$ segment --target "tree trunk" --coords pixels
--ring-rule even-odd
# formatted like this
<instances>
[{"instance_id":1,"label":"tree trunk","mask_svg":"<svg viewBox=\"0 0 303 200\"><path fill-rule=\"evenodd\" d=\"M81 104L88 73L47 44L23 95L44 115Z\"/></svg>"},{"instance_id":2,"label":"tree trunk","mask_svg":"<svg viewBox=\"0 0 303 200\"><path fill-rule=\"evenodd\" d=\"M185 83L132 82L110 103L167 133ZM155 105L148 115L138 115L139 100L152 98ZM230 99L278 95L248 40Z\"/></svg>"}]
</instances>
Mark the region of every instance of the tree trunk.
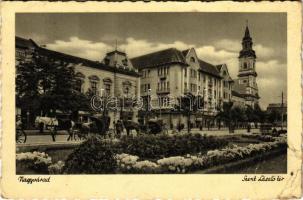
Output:
<instances>
[{"instance_id":1,"label":"tree trunk","mask_svg":"<svg viewBox=\"0 0 303 200\"><path fill-rule=\"evenodd\" d=\"M188 133L190 133L190 127L191 129L190 124L190 114L189 112L187 119L188 117L188 123L187 121L188 125L187 127L188 129Z\"/></svg>"}]
</instances>

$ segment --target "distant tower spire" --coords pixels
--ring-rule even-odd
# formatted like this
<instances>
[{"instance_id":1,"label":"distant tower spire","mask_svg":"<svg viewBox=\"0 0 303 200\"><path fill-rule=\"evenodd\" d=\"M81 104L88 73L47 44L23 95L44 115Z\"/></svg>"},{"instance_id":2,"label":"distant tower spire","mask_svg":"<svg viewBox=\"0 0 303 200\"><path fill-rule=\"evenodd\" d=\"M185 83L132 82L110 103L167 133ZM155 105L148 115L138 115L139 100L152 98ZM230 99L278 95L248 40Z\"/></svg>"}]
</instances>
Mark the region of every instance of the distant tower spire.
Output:
<instances>
[{"instance_id":1,"label":"distant tower spire","mask_svg":"<svg viewBox=\"0 0 303 200\"><path fill-rule=\"evenodd\" d=\"M246 20L246 26L244 38L250 38L250 34L248 26L248 20Z\"/></svg>"}]
</instances>

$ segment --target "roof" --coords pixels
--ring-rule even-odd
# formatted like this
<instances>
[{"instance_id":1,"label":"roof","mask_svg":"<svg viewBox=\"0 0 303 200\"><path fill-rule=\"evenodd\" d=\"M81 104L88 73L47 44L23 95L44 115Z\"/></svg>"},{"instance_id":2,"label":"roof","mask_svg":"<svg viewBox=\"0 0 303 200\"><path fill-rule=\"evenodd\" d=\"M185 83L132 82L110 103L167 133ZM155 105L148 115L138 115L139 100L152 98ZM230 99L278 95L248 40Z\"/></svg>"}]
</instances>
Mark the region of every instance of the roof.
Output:
<instances>
[{"instance_id":1,"label":"roof","mask_svg":"<svg viewBox=\"0 0 303 200\"><path fill-rule=\"evenodd\" d=\"M200 69L202 72L215 76L219 78L223 78L220 75L220 73L216 67L217 66L215 66L200 59L197 61L199 61Z\"/></svg>"},{"instance_id":2,"label":"roof","mask_svg":"<svg viewBox=\"0 0 303 200\"><path fill-rule=\"evenodd\" d=\"M219 64L221 65L216 65L217 70L220 71L221 71L221 67L222 68L224 64Z\"/></svg>"},{"instance_id":3,"label":"roof","mask_svg":"<svg viewBox=\"0 0 303 200\"><path fill-rule=\"evenodd\" d=\"M244 38L251 38L250 35L249 29L248 26L246 26Z\"/></svg>"},{"instance_id":4,"label":"roof","mask_svg":"<svg viewBox=\"0 0 303 200\"><path fill-rule=\"evenodd\" d=\"M181 51L180 51L175 48L170 48L168 49L167 49L155 52L137 57L131 59L131 61L134 67L142 69L143 68L150 68L160 66L167 64L171 64L176 63L187 66L186 60Z\"/></svg>"},{"instance_id":5,"label":"roof","mask_svg":"<svg viewBox=\"0 0 303 200\"><path fill-rule=\"evenodd\" d=\"M98 69L119 73L127 75L139 77L139 75L137 72L129 70L122 68L117 68L108 66L99 62L86 59L70 55L52 50L51 50L44 48L38 46L34 41L25 39L24 38L16 37L16 46L18 47L26 45L33 43L35 45L36 49L35 49L39 54L50 57L51 58L61 60L61 61L71 63L78 64L82 63L85 66Z\"/></svg>"},{"instance_id":6,"label":"roof","mask_svg":"<svg viewBox=\"0 0 303 200\"><path fill-rule=\"evenodd\" d=\"M246 57L251 57L256 58L256 55L254 50L250 49L242 49L239 54L239 58Z\"/></svg>"},{"instance_id":7,"label":"roof","mask_svg":"<svg viewBox=\"0 0 303 200\"><path fill-rule=\"evenodd\" d=\"M139 76L139 74L137 72L129 70L127 70L123 68L119 68L111 67L102 63L95 61L93 61L86 59L74 56L59 52L43 48L40 47L38 50L42 55L44 55L58 59L63 61L66 62L78 64L82 64L85 66L103 70L119 73L134 76Z\"/></svg>"},{"instance_id":8,"label":"roof","mask_svg":"<svg viewBox=\"0 0 303 200\"><path fill-rule=\"evenodd\" d=\"M185 49L187 50L183 50L182 53L184 57L186 57L188 53L190 50L191 49Z\"/></svg>"},{"instance_id":9,"label":"roof","mask_svg":"<svg viewBox=\"0 0 303 200\"><path fill-rule=\"evenodd\" d=\"M230 82L234 82L234 81L229 74L228 69L226 65L227 64L218 64L220 65L216 65L217 70L220 72L221 72L223 66L225 65L228 73L227 76L228 74L227 81ZM223 77L221 78L224 78L224 74Z\"/></svg>"},{"instance_id":10,"label":"roof","mask_svg":"<svg viewBox=\"0 0 303 200\"><path fill-rule=\"evenodd\" d=\"M234 96L242 98L245 98L245 95L241 94L238 92L234 90L231 91L233 97Z\"/></svg>"},{"instance_id":11,"label":"roof","mask_svg":"<svg viewBox=\"0 0 303 200\"><path fill-rule=\"evenodd\" d=\"M27 48L38 47L38 46L34 41L30 39L26 39L16 36L15 39L15 43L17 47L22 48Z\"/></svg>"},{"instance_id":12,"label":"roof","mask_svg":"<svg viewBox=\"0 0 303 200\"><path fill-rule=\"evenodd\" d=\"M105 54L109 56L115 54L116 53L121 55L126 56L126 53L118 50L113 50L115 51L107 52L109 53Z\"/></svg>"}]
</instances>

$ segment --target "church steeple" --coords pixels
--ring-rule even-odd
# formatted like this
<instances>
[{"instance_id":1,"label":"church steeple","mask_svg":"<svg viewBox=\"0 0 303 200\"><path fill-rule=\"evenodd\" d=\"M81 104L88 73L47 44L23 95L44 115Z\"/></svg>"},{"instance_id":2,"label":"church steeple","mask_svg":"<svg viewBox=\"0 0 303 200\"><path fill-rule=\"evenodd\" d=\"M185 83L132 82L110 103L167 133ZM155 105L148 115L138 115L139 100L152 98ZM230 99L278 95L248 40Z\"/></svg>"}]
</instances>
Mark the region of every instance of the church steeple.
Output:
<instances>
[{"instance_id":1,"label":"church steeple","mask_svg":"<svg viewBox=\"0 0 303 200\"><path fill-rule=\"evenodd\" d=\"M239 91L239 93L244 95L245 96L246 102L248 105L253 105L258 102L259 97L258 94L258 88L256 80L257 76L255 64L256 62L256 55L254 50L253 49L253 44L248 25L247 21L246 24L244 35L242 39L242 49L239 54L239 71L238 75L239 79L238 80L239 88L243 88Z\"/></svg>"},{"instance_id":2,"label":"church steeple","mask_svg":"<svg viewBox=\"0 0 303 200\"><path fill-rule=\"evenodd\" d=\"M244 38L250 38L250 35L248 26L246 26L245 34Z\"/></svg>"},{"instance_id":3,"label":"church steeple","mask_svg":"<svg viewBox=\"0 0 303 200\"><path fill-rule=\"evenodd\" d=\"M256 58L255 52L252 47L253 44L252 39L250 35L250 32L248 26L248 22L246 22L246 26L244 36L242 40L242 50L240 51L239 58L247 57L251 57Z\"/></svg>"}]
</instances>

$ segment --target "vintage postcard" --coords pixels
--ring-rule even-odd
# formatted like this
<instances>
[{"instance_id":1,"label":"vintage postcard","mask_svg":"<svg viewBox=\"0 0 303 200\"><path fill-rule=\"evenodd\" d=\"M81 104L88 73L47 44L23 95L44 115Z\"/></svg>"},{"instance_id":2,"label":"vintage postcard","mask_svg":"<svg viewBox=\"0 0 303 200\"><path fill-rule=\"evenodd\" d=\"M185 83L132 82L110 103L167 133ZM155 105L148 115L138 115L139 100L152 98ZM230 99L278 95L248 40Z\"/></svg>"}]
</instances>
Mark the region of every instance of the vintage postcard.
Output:
<instances>
[{"instance_id":1,"label":"vintage postcard","mask_svg":"<svg viewBox=\"0 0 303 200\"><path fill-rule=\"evenodd\" d=\"M1 191L4 198L54 198L155 199L211 199L218 198L243 199L299 198L301 194L301 136L302 130L301 97L301 7L299 2L225 2L207 3L197 2L135 3L125 2L115 3L101 2L70 3L32 2L5 2L1 4L2 25L1 30L2 78L2 170Z\"/></svg>"}]
</instances>

